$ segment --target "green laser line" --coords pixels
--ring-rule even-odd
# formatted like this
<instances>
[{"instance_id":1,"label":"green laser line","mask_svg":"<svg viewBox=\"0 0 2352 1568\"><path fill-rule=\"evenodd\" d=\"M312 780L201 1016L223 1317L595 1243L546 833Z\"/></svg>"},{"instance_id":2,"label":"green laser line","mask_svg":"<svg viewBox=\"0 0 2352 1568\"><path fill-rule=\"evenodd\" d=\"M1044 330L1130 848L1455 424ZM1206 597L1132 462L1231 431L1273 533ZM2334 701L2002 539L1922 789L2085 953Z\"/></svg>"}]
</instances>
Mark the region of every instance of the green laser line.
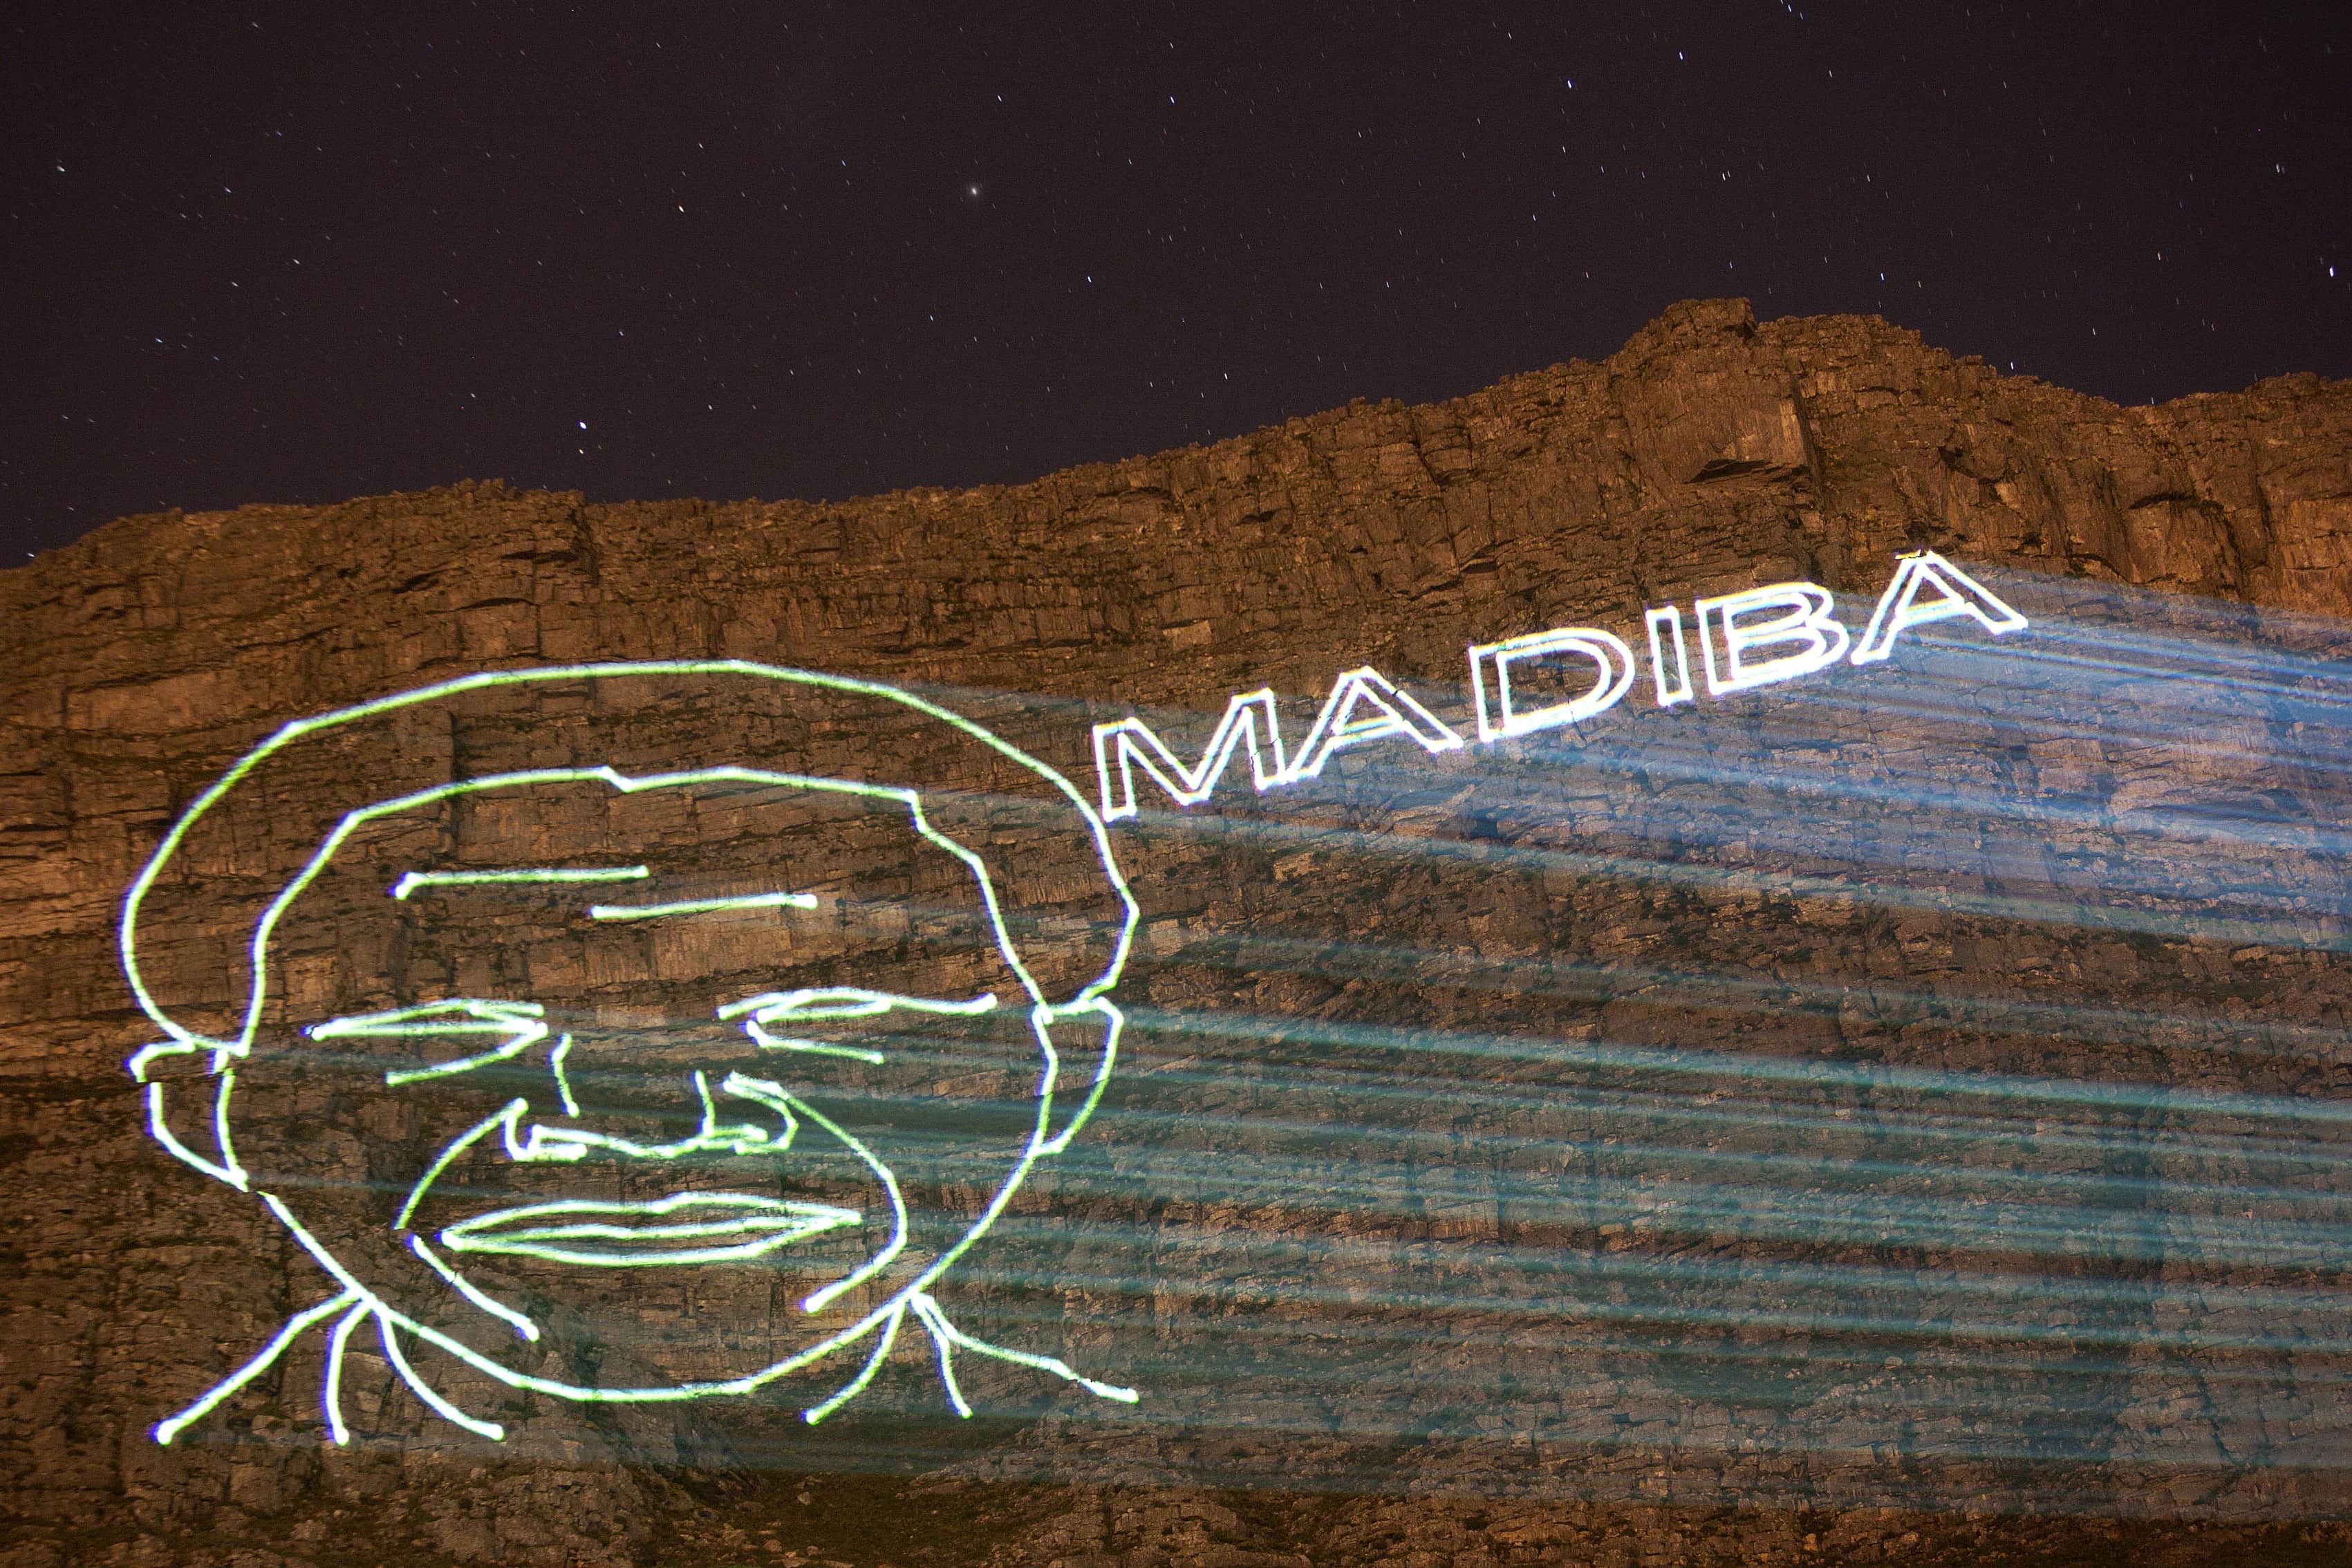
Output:
<instances>
[{"instance_id":1,"label":"green laser line","mask_svg":"<svg viewBox=\"0 0 2352 1568\"><path fill-rule=\"evenodd\" d=\"M361 1297L347 1289L320 1303L293 1314L258 1352L180 1413L157 1423L151 1432L158 1445L168 1446L181 1430L271 1366L292 1342L316 1322L343 1310Z\"/></svg>"},{"instance_id":2,"label":"green laser line","mask_svg":"<svg viewBox=\"0 0 2352 1568\"><path fill-rule=\"evenodd\" d=\"M816 908L818 900L813 894L775 892L735 897L681 900L645 905L592 905L587 911L591 919L609 921L630 921L726 910L786 907L804 910Z\"/></svg>"},{"instance_id":3,"label":"green laser line","mask_svg":"<svg viewBox=\"0 0 2352 1568\"><path fill-rule=\"evenodd\" d=\"M141 1049L127 1067L149 1090L150 1130L176 1158L240 1190L252 1190L230 1138L234 1063L250 1054L269 997L270 944L279 921L352 834L373 820L488 789L597 781L623 793L712 784L795 785L899 802L919 835L962 862L975 880L999 952L1033 999L1032 1026L1042 1060L1035 1121L1013 1167L965 1234L864 1318L788 1357L740 1377L638 1388L592 1388L518 1372L394 1307L358 1280L274 1193L256 1194L341 1291L289 1321L251 1361L154 1430L163 1443L273 1363L299 1332L341 1311L322 1398L331 1436L348 1440L340 1412L340 1356L361 1316L373 1318L394 1371L435 1411L469 1432L499 1440L504 1428L462 1413L417 1373L399 1347L399 1335L411 1333L510 1387L588 1403L662 1402L751 1392L871 1337L879 1341L859 1373L833 1396L803 1413L812 1423L832 1414L869 1384L917 1295L950 1384L945 1358L952 1346L1068 1377L1108 1397L1133 1399L1132 1393L1080 1377L1057 1360L987 1343L956 1331L927 1290L999 1219L1038 1158L1064 1149L1097 1107L1113 1065L1123 1016L1107 999L1130 952L1139 910L1111 853L1106 828L1081 792L1057 771L941 706L886 684L736 660L636 662L488 672L438 683L287 724L240 759L176 819L126 892L118 942L126 977L142 1009L173 1037ZM251 978L241 1026L232 1037L206 1035L179 1023L151 991L139 962L138 927L145 899L195 824L268 757L318 731L474 691L569 679L746 677L894 701L946 724L1047 781L1082 822L1122 913L1106 963L1066 1004L1051 1004L1013 943L992 878L979 856L932 826L914 790L724 765L632 777L609 767L524 769L412 792L347 813L257 920L247 949ZM703 1131L677 1143L646 1145L580 1129L522 1128L530 1101L520 1097L461 1133L417 1180L394 1222L404 1231L431 1184L494 1128L500 1128L509 1160L576 1162L596 1148L633 1157L673 1158L717 1146L740 1153L764 1144L760 1128L718 1128L707 1081L697 1075L705 1110ZM388 1015L360 1015L312 1029L312 1037L415 1037L508 1032L506 1045L457 1061L387 1073L388 1088L456 1076L518 1056L549 1033L537 1005L457 999ZM220 1159L207 1159L172 1135L163 1110L163 1083L147 1081L147 1068L166 1056L208 1052L218 1082L213 1121ZM1046 1030L1066 1017L1104 1024L1103 1058L1075 1111L1052 1133L1060 1058ZM883 1182L898 1213L893 1247L904 1245L906 1215L894 1173L857 1139L772 1082L732 1074L728 1091L784 1113L786 1148L802 1116L817 1121L866 1162ZM545 868L473 873L412 873L393 889L396 899L434 885L638 879L645 868ZM593 918L628 919L731 908L814 905L814 896L780 894L652 906L592 906ZM872 993L802 1012L801 1016L864 1017L882 1010ZM993 1006L993 994L967 1003L890 997L886 1004L949 1014ZM551 1072L568 1115L579 1114L562 1070L569 1036L551 1054ZM887 1258L811 1297L827 1300L886 1266Z\"/></svg>"},{"instance_id":4,"label":"green laser line","mask_svg":"<svg viewBox=\"0 0 2352 1568\"><path fill-rule=\"evenodd\" d=\"M418 888L515 884L572 884L644 879L651 875L648 868L641 865L617 868L523 868L448 872L408 871L389 890L391 898L404 901Z\"/></svg>"},{"instance_id":5,"label":"green laser line","mask_svg":"<svg viewBox=\"0 0 2352 1568\"><path fill-rule=\"evenodd\" d=\"M828 1230L862 1224L863 1216L854 1209L731 1193L680 1193L663 1199L625 1202L566 1199L521 1205L474 1216L442 1229L438 1238L454 1252L525 1257L549 1261L612 1268L746 1261ZM726 1246L609 1250L584 1246L596 1240L690 1240L729 1236L743 1238ZM732 1207L747 1211L734 1218L657 1226L636 1224L636 1216L660 1216L694 1207ZM576 1223L538 1226L527 1222L581 1215Z\"/></svg>"},{"instance_id":6,"label":"green laser line","mask_svg":"<svg viewBox=\"0 0 2352 1568\"><path fill-rule=\"evenodd\" d=\"M541 1337L537 1325L527 1316L488 1296L433 1253L422 1238L412 1233L407 1239L411 1250L477 1307L511 1324L520 1338L534 1342Z\"/></svg>"},{"instance_id":7,"label":"green laser line","mask_svg":"<svg viewBox=\"0 0 2352 1568\"><path fill-rule=\"evenodd\" d=\"M556 1084L561 1102L567 1116L576 1118L583 1113L572 1091L566 1069L566 1060L573 1044L573 1036L565 1032L550 1053L549 1067Z\"/></svg>"},{"instance_id":8,"label":"green laser line","mask_svg":"<svg viewBox=\"0 0 2352 1568\"><path fill-rule=\"evenodd\" d=\"M331 1438L339 1447L349 1445L350 1434L342 1417L341 1407L341 1364L351 1334L370 1313L364 1302L353 1305L337 1321L326 1351L321 1401L328 1416Z\"/></svg>"}]
</instances>

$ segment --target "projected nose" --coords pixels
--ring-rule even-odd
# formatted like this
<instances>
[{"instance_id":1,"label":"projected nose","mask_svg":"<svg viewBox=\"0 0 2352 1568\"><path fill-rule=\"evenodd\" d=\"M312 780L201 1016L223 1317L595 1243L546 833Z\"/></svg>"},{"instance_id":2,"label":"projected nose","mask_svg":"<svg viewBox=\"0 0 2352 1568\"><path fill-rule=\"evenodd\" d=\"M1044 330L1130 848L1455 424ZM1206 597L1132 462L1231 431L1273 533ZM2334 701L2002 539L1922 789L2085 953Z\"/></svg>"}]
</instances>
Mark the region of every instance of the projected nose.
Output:
<instances>
[{"instance_id":1,"label":"projected nose","mask_svg":"<svg viewBox=\"0 0 2352 1568\"><path fill-rule=\"evenodd\" d=\"M564 1032L549 1044L541 1065L554 1104L544 1105L540 1120L552 1136L570 1139L583 1131L673 1138L710 1133L718 1119L713 1094L746 1054L740 1039L712 1026L690 1024L636 1029Z\"/></svg>"}]
</instances>

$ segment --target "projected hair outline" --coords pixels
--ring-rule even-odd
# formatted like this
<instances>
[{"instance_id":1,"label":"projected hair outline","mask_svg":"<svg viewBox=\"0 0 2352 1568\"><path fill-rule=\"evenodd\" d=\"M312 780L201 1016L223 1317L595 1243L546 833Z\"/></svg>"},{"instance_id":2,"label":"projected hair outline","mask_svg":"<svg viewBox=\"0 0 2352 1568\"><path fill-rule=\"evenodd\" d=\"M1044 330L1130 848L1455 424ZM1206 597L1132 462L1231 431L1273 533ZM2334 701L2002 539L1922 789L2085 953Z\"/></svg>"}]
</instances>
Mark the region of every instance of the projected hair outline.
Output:
<instances>
[{"instance_id":1,"label":"projected hair outline","mask_svg":"<svg viewBox=\"0 0 2352 1568\"><path fill-rule=\"evenodd\" d=\"M835 1391L802 1411L812 1425L842 1408L873 1384L908 1318L929 1336L945 1398L960 1416L973 1414L955 1374L956 1352L1052 1374L1108 1400L1134 1403L1136 1391L1087 1377L1056 1357L983 1341L959 1328L932 1289L994 1224L1038 1162L1061 1151L1093 1115L1115 1068L1123 1016L1108 996L1126 963L1138 911L1098 816L1062 773L961 715L887 684L730 659L570 665L476 673L288 723L247 753L181 813L126 892L118 940L124 972L139 1005L169 1037L137 1052L125 1066L146 1091L150 1132L187 1165L258 1199L333 1283L325 1297L294 1312L263 1346L152 1433L164 1444L268 1370L309 1331L330 1323L320 1405L334 1442L349 1441L341 1404L341 1361L354 1331L372 1326L387 1364L427 1408L471 1432L498 1440L505 1429L458 1408L413 1366L402 1344L427 1343L510 1388L582 1403L650 1403L744 1394L866 1346L866 1356ZM733 1377L634 1387L586 1386L509 1367L400 1309L338 1259L277 1193L258 1189L238 1157L231 1114L238 1066L251 1055L268 993L272 928L352 833L375 817L446 797L514 784L594 783L622 793L709 783L790 785L903 807L917 835L962 862L977 884L990 937L1029 999L1029 1024L1040 1058L1034 1121L1006 1175L962 1234L854 1322L772 1363ZM504 687L640 677L748 680L898 705L1034 774L1100 864L1116 929L1098 968L1087 952L1087 980L1056 997L1023 960L984 858L932 826L918 786L727 765L626 774L606 764L496 773L389 796L346 812L256 920L247 951L251 973L239 1028L209 1036L181 1021L151 989L140 958L141 919L152 890L197 825L268 759L305 738L410 708ZM552 1031L535 1005L458 996L394 1013L340 1018L302 1031L311 1037L479 1034L488 1048L429 1069L383 1076L388 1084L464 1071L539 1047ZM745 1259L843 1222L843 1210L720 1192L735 1219L698 1223L690 1212L656 1230L709 1243L641 1258L605 1251L598 1260L614 1268ZM873 1053L776 1037L765 1026L793 1018L861 1016L893 1005L950 1015L992 1009L995 997L941 1002L836 985L768 993L719 1009L761 1048L880 1059ZM806 907L798 892L667 903L612 903L646 866L406 875L385 891L395 901L430 886L522 881L583 884L593 922L726 908ZM813 1312L878 1271L906 1245L906 1210L890 1168L853 1134L778 1084L737 1073L720 1089L773 1110L786 1131L775 1149L788 1148L796 1125L816 1123L870 1165L898 1215L895 1238L866 1266L802 1301ZM591 1134L525 1124L534 1107L520 1097L466 1131L419 1180L395 1229L444 1164L495 1133L512 1161L579 1159ZM175 1058L209 1070L215 1159L173 1134L158 1071ZM540 1205L529 1244L553 1257L623 1209L630 1221L673 1218L660 1205L582 1202ZM422 1235L405 1234L407 1248L470 1305L536 1342L537 1324L477 1288ZM1071 1020L1101 1034L1100 1059L1089 1081L1067 1086L1048 1026ZM432 1238L456 1258L472 1250L523 1250L523 1233L495 1247L459 1223ZM696 1070L705 1112L697 1140L761 1140L759 1129L718 1126L709 1083ZM568 1034L546 1056L563 1111L577 1115L564 1069ZM1075 1093L1077 1104L1057 1115L1057 1096Z\"/></svg>"}]
</instances>

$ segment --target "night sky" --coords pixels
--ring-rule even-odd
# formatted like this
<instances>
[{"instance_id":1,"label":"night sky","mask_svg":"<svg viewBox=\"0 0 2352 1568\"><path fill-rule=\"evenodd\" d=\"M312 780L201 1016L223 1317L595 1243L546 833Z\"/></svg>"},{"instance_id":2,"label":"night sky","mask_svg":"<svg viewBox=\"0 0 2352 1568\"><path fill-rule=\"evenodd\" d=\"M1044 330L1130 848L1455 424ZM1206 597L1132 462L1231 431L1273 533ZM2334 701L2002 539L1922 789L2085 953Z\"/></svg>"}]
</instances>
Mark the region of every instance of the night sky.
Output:
<instances>
[{"instance_id":1,"label":"night sky","mask_svg":"<svg viewBox=\"0 0 2352 1568\"><path fill-rule=\"evenodd\" d=\"M1365 396L1433 400L1570 357L1600 357L1677 298L1744 293L1761 314L1879 312L1944 347L2126 402L2234 387L2290 369L2352 374L2352 5L1825 4L1297 5L104 5L14 6L0 52L7 229L0 519L20 552L57 545L121 512L335 499L481 477L625 498L841 497L916 484L966 486L1218 437Z\"/></svg>"}]
</instances>

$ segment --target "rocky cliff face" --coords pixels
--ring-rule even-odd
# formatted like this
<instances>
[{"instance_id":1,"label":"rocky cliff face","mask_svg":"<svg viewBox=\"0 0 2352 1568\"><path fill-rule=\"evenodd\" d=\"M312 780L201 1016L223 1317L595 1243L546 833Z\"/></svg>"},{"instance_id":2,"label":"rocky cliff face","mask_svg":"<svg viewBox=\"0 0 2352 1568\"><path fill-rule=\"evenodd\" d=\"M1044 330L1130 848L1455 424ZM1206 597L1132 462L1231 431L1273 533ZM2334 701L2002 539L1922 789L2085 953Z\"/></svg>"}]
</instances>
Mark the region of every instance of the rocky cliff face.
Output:
<instances>
[{"instance_id":1,"label":"rocky cliff face","mask_svg":"<svg viewBox=\"0 0 2352 1568\"><path fill-rule=\"evenodd\" d=\"M1874 319L1756 321L1742 300L1679 304L1604 363L1559 365L1438 406L1357 405L1242 438L992 489L814 503L600 505L488 483L320 507L125 519L1 579L0 1049L11 1215L5 1414L17 1561L1603 1562L2342 1557L2352 1449L2341 1312L2347 792L2336 698L2352 604L2352 388L2307 376L2130 410L1949 357ZM1110 829L1141 917L1114 991L1129 1033L1095 1117L1019 1191L946 1302L966 1331L1145 1392L1131 1412L1032 1368L966 1354L977 1423L941 1419L931 1318L911 1314L865 1406L811 1428L800 1396L604 1408L520 1391L442 1356L422 1380L509 1432L502 1448L438 1415L375 1348L341 1363L351 1446L322 1443L323 1326L164 1448L148 1434L336 1288L270 1209L166 1156L122 1063L173 1017L226 1038L253 989L253 921L343 812L446 784L608 762L638 777L758 751L783 773L887 783L875 747L986 798L939 831L1007 872L1018 945L1108 921L1087 857L1034 852L1001 756L966 761L903 710L812 707L678 676L470 692L286 752L158 880L148 1012L116 958L123 892L200 793L284 722L476 672L600 661L751 660L879 681L966 714L1093 795L1088 724L1141 711L1189 758L1231 695L1268 687L1295 748L1339 671L1370 664L1475 738L1463 647L1570 623L1643 641L1643 608L1795 578L1827 586L1856 634L1903 551L1963 563L2033 620L1998 641L1957 620L1870 668L1662 709L1650 677L1591 724L1434 754L1404 739L1344 751L1317 780L1256 794L1239 757L1209 803ZM888 884L918 914L823 948L834 985L932 943L938 985L978 989L978 943L942 913L956 879L870 822L815 821L700 777L675 797L457 795L369 829L289 911L281 972L254 1037L511 984L581 1032L699 1005L677 978L758 969L773 907L604 954L579 920L490 912L463 942L384 925L377 890L404 866L566 865L585 840L734 898L747 842L781 865L825 834L817 894ZM548 1321L530 1376L656 1380L721 1363L780 1287L629 1287L578 1311L521 1264L504 1288ZM431 1127L310 1068L268 1079L257 1064L240 1115L276 1129L287 1191L398 1192ZM171 1058L165 1126L211 1159L210 1083ZM918 1218L971 1211L995 1182L945 1159L912 1204ZM977 1068L923 1084L975 1104L997 1092ZM1058 1033L1076 1084L1101 1057Z\"/></svg>"}]
</instances>

